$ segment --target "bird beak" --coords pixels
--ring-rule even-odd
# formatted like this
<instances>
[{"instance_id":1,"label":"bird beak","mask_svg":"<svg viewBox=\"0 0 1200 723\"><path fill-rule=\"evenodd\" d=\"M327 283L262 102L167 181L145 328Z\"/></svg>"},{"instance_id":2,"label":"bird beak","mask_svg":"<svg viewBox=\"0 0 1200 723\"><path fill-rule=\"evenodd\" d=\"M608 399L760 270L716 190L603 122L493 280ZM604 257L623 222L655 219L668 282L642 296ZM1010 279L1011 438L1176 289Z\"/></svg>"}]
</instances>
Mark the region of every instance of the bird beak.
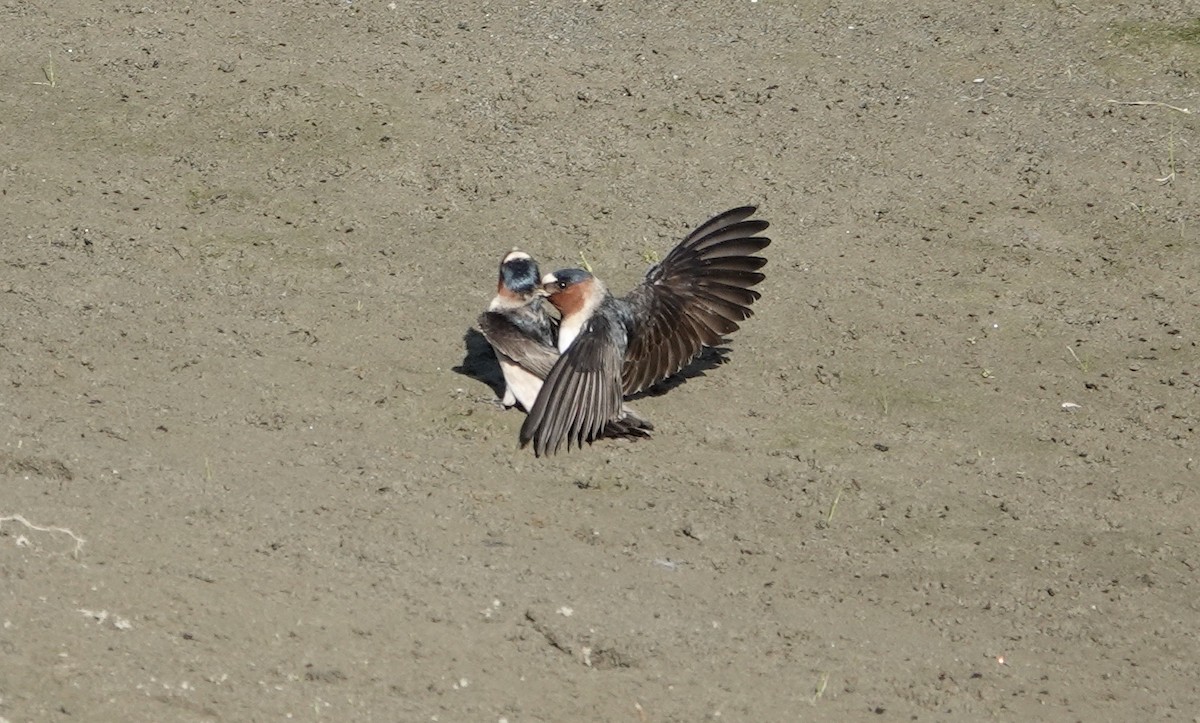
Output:
<instances>
[{"instance_id":1,"label":"bird beak","mask_svg":"<svg viewBox=\"0 0 1200 723\"><path fill-rule=\"evenodd\" d=\"M535 296L543 298L548 298L551 294L542 287L537 287L534 291Z\"/></svg>"}]
</instances>

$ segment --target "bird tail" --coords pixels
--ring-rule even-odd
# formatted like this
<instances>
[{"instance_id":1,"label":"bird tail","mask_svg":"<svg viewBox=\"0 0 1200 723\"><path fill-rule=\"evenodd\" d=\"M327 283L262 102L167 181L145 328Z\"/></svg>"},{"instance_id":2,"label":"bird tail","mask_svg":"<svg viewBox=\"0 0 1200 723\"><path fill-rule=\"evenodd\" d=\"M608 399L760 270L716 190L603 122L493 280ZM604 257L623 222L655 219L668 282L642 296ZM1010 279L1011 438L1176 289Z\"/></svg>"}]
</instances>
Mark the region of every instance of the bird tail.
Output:
<instances>
[{"instance_id":1,"label":"bird tail","mask_svg":"<svg viewBox=\"0 0 1200 723\"><path fill-rule=\"evenodd\" d=\"M652 423L641 416L629 406L623 405L620 416L607 422L600 437L637 439L650 437L654 427Z\"/></svg>"}]
</instances>

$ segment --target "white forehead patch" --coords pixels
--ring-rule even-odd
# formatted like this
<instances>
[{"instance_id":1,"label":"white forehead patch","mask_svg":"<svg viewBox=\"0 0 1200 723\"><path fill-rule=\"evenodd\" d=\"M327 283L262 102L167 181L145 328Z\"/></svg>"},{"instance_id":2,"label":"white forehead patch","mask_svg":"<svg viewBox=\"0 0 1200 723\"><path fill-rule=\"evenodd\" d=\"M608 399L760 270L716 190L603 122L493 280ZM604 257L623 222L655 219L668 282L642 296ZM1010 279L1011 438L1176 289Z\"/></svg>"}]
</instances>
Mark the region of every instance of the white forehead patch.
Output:
<instances>
[{"instance_id":1,"label":"white forehead patch","mask_svg":"<svg viewBox=\"0 0 1200 723\"><path fill-rule=\"evenodd\" d=\"M514 260L524 259L525 260L531 260L532 258L530 255L516 248L515 248L506 255L502 261L502 263L507 263Z\"/></svg>"},{"instance_id":2,"label":"white forehead patch","mask_svg":"<svg viewBox=\"0 0 1200 723\"><path fill-rule=\"evenodd\" d=\"M547 273L542 279L542 285L556 283L558 280L554 273Z\"/></svg>"}]
</instances>

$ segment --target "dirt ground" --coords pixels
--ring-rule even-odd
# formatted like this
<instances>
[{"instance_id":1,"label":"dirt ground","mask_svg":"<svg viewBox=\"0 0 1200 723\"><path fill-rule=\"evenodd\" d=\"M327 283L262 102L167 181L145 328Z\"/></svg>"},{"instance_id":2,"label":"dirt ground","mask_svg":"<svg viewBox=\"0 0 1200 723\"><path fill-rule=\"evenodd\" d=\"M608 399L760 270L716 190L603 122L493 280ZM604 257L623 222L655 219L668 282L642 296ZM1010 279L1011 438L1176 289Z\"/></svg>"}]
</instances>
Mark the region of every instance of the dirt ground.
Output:
<instances>
[{"instance_id":1,"label":"dirt ground","mask_svg":"<svg viewBox=\"0 0 1200 723\"><path fill-rule=\"evenodd\" d=\"M376 721L1195 720L1200 710L1200 294L1200 133L1200 23L1193 0L1132 4L1029 0L999 3L575 2L448 3L378 2L81 4L28 0L3 5L0 149L0 719L7 721ZM620 293L634 286L650 262L712 213L753 202L772 223L765 295L718 365L636 405L659 429L652 441L610 441L543 461L515 445L522 413L495 405L496 364L468 330L493 293L498 258L518 244L551 270L587 261Z\"/></svg>"}]
</instances>

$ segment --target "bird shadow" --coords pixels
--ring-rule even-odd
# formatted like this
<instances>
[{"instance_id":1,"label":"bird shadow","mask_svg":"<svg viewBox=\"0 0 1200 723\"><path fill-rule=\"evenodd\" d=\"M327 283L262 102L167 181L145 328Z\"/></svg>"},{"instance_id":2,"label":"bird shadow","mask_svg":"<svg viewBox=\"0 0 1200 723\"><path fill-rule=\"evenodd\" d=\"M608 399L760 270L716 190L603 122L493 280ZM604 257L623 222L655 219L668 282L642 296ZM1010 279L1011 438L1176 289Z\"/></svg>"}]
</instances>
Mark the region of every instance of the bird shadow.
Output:
<instances>
[{"instance_id":1,"label":"bird shadow","mask_svg":"<svg viewBox=\"0 0 1200 723\"><path fill-rule=\"evenodd\" d=\"M505 389L503 375L491 346L481 332L470 327L463 336L464 354L462 362L450 370L487 385L497 397L503 396ZM632 400L663 395L694 378L705 376L706 372L726 363L731 350L727 346L704 347L699 355L679 372L627 398Z\"/></svg>"},{"instance_id":2,"label":"bird shadow","mask_svg":"<svg viewBox=\"0 0 1200 723\"><path fill-rule=\"evenodd\" d=\"M649 397L661 396L683 385L692 379L706 376L706 372L725 364L728 360L731 349L725 346L704 347L698 356L677 373L627 398L633 400Z\"/></svg>"},{"instance_id":3,"label":"bird shadow","mask_svg":"<svg viewBox=\"0 0 1200 723\"><path fill-rule=\"evenodd\" d=\"M485 384L491 388L497 397L502 397L505 390L503 375L493 349L482 333L474 328L469 328L463 336L465 355L460 365L452 367L452 371Z\"/></svg>"}]
</instances>

